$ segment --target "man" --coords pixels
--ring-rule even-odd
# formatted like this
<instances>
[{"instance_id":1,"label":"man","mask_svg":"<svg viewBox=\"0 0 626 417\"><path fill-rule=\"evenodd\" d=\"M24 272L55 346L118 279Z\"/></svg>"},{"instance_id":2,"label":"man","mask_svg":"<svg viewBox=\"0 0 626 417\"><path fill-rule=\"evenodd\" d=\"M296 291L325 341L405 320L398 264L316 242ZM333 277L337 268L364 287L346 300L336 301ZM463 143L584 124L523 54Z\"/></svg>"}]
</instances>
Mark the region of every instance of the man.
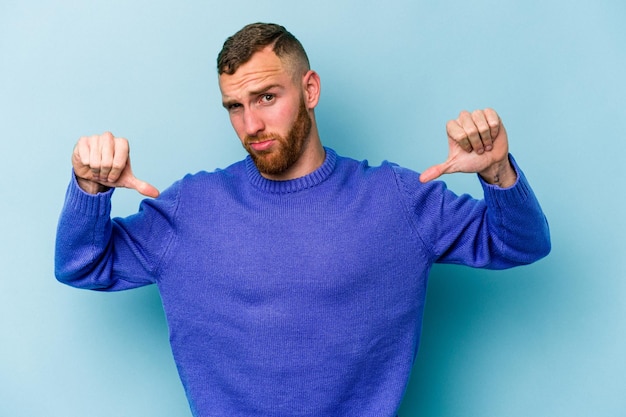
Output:
<instances>
[{"instance_id":1,"label":"man","mask_svg":"<svg viewBox=\"0 0 626 417\"><path fill-rule=\"evenodd\" d=\"M501 269L534 262L550 252L547 222L524 176L508 152L507 132L495 110L464 112L447 124L449 158L420 174L385 162L379 168L341 156L322 145L313 113L320 97L320 82L299 42L280 25L253 23L227 39L218 57L219 86L230 120L249 156L225 169L186 176L163 193L132 175L127 141L108 133L79 139L72 160L75 175L69 187L58 228L56 266L57 279L72 286L112 292L157 283L169 326L172 349L194 416L394 416L400 404L418 346L428 273L434 262L459 263L475 267ZM434 178L453 172L477 172L485 193L484 201L455 195ZM145 199L139 212L127 218L110 220L111 193L115 187L132 188L153 199Z\"/></svg>"}]
</instances>

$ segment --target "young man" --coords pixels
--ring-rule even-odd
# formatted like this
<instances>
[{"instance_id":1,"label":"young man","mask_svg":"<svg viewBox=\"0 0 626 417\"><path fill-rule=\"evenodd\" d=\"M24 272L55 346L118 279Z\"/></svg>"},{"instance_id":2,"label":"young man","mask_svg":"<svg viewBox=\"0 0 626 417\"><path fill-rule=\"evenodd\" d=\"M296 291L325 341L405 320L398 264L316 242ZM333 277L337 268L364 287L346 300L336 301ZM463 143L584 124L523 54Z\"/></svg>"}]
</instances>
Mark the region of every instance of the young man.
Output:
<instances>
[{"instance_id":1,"label":"young man","mask_svg":"<svg viewBox=\"0 0 626 417\"><path fill-rule=\"evenodd\" d=\"M72 158L75 175L69 187L57 234L56 278L72 286L103 291L123 290L150 284L158 285L169 326L172 350L192 409L195 416L394 416L401 402L419 341L427 277L433 263L442 262L497 269L532 263L550 251L548 225L530 187L509 153L506 130L494 110L464 112L447 124L449 158L420 174L385 162L378 168L339 155L322 145L313 114L320 95L320 77L311 69L301 44L280 25L253 23L227 40L218 58L219 85L231 122L249 157L223 170L187 176L162 193L133 175L128 156L128 142L109 133L79 139ZM453 172L477 172L485 193L484 201L455 195L434 178ZM153 199L145 199L139 213L124 219L110 219L111 195L115 187L130 187Z\"/></svg>"}]
</instances>

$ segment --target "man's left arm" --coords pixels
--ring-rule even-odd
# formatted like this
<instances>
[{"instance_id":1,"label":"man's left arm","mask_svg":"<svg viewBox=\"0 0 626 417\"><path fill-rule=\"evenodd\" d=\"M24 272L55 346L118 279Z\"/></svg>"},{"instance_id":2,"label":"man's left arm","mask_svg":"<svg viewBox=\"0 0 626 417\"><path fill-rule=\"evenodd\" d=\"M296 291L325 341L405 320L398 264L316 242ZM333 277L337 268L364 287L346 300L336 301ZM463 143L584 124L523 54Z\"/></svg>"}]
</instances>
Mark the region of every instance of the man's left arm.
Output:
<instances>
[{"instance_id":1,"label":"man's left arm","mask_svg":"<svg viewBox=\"0 0 626 417\"><path fill-rule=\"evenodd\" d=\"M420 182L430 181L444 174L459 172L476 173L481 177L485 196L488 230L474 239L480 240L483 235L502 250L504 257L522 263L529 263L546 255L550 250L550 242L549 233L545 217L526 179L509 152L507 132L498 114L491 108L472 112L462 111L457 119L448 121L446 128L448 139L449 153L446 161L426 169L420 176ZM512 266L496 262L495 268Z\"/></svg>"}]
</instances>

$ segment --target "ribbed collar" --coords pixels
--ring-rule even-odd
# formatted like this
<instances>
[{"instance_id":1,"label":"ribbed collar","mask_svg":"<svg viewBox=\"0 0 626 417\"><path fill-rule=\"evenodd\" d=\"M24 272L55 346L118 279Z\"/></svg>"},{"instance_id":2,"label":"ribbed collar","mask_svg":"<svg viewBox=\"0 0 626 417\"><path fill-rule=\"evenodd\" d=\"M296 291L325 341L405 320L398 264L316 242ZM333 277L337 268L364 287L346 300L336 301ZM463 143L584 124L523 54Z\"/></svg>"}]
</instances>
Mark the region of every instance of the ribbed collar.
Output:
<instances>
[{"instance_id":1,"label":"ribbed collar","mask_svg":"<svg viewBox=\"0 0 626 417\"><path fill-rule=\"evenodd\" d=\"M250 183L255 187L263 191L273 193L293 193L316 186L327 179L335 168L337 156L334 150L325 147L326 156L323 164L315 171L305 176L290 180L282 181L269 180L263 177L259 172L256 166L249 155L245 160L246 169Z\"/></svg>"}]
</instances>

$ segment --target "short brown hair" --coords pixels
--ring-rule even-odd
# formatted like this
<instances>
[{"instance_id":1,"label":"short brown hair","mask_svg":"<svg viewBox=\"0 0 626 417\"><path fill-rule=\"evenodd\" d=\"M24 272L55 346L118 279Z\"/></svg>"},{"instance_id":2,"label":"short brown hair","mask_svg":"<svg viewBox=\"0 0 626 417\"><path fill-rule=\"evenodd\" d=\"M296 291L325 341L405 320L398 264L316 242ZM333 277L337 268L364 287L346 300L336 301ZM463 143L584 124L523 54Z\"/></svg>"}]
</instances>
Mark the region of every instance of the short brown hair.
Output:
<instances>
[{"instance_id":1,"label":"short brown hair","mask_svg":"<svg viewBox=\"0 0 626 417\"><path fill-rule=\"evenodd\" d=\"M246 26L233 35L226 39L222 49L218 55L217 62L218 75L224 74L233 75L239 67L249 61L255 53L271 45L273 51L281 60L289 63L295 70L299 68L305 72L310 69L308 57L301 43L289 32L282 26L270 23L253 23Z\"/></svg>"}]
</instances>

